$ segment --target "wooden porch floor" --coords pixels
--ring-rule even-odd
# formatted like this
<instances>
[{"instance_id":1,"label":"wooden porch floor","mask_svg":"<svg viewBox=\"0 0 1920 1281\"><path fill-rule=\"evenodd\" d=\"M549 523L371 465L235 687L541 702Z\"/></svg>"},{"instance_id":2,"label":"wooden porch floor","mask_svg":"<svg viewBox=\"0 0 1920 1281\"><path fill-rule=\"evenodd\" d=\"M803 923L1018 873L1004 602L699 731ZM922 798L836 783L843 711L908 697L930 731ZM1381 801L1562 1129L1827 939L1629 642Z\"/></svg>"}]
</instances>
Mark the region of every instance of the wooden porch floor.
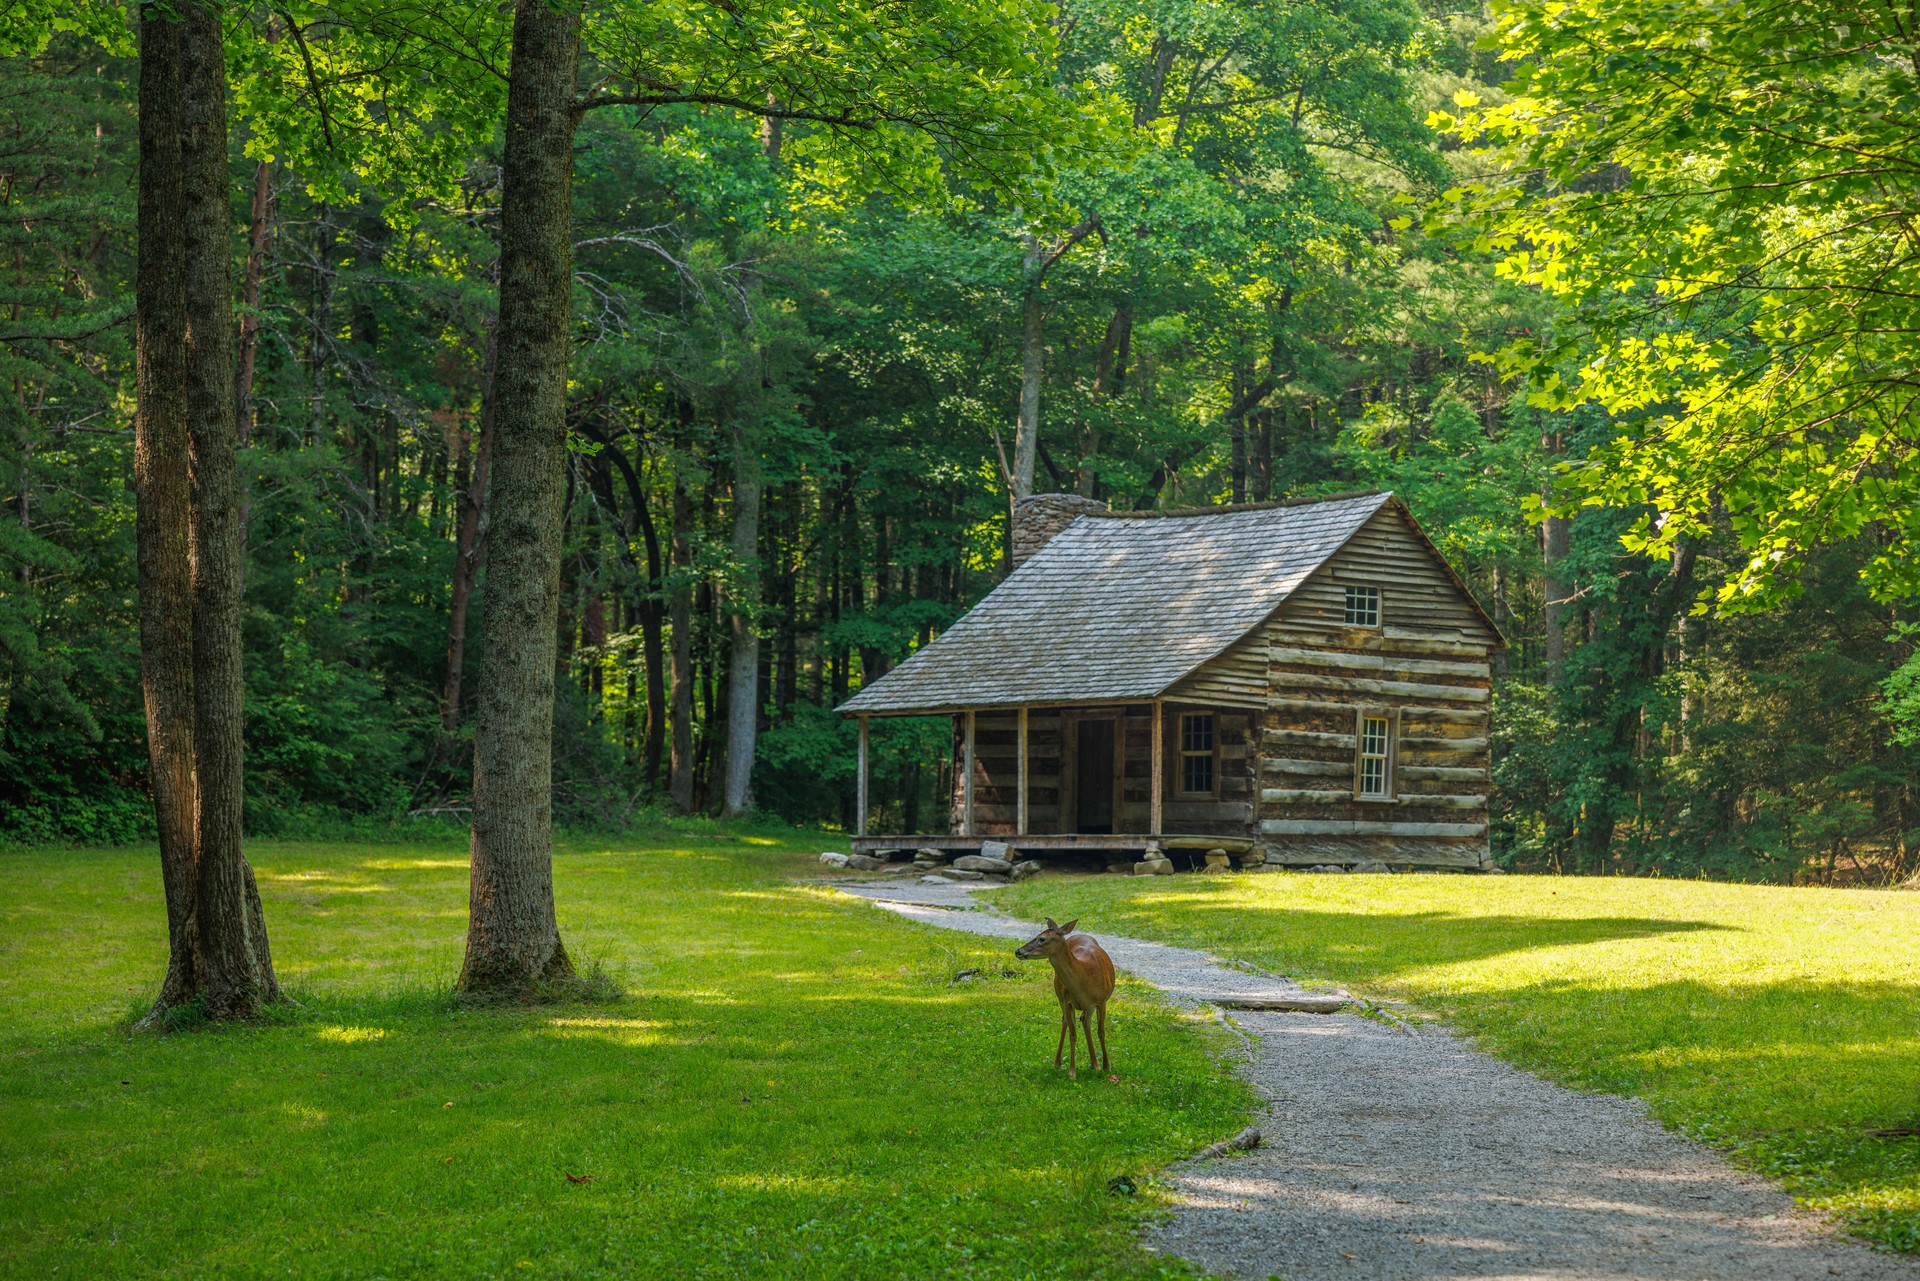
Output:
<instances>
[{"instance_id":1,"label":"wooden porch floor","mask_svg":"<svg viewBox=\"0 0 1920 1281\"><path fill-rule=\"evenodd\" d=\"M1151 843L1165 850L1193 850L1224 849L1234 853L1244 853L1254 845L1250 839L1188 834L1075 834L1028 834L1011 836L911 835L871 835L852 838L852 848L856 853L924 848L947 850L976 850L989 840L1003 843L1022 852L1120 852L1144 850Z\"/></svg>"}]
</instances>

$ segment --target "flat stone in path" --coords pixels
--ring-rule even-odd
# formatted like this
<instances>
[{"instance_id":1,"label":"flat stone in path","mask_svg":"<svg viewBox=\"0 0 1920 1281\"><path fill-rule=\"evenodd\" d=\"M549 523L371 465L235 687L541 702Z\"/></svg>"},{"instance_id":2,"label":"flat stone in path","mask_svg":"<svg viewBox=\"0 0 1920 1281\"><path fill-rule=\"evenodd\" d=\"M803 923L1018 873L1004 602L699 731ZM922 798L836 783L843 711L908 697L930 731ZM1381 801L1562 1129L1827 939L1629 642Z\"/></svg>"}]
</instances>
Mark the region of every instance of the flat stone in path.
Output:
<instances>
[{"instance_id":1,"label":"flat stone in path","mask_svg":"<svg viewBox=\"0 0 1920 1281\"><path fill-rule=\"evenodd\" d=\"M1204 953L1106 934L1086 923L1117 964L1184 1004L1213 1003L1235 1008L1234 1022L1254 1037L1255 1053L1242 1072L1266 1100L1262 1148L1215 1159L1183 1162L1167 1172L1182 1204L1148 1241L1213 1273L1262 1281L1440 1281L1454 1278L1559 1281L1920 1281L1920 1260L1878 1252L1838 1238L1764 1179L1735 1171L1714 1151L1660 1127L1637 1100L1571 1091L1499 1062L1440 1029L1406 1030L1351 1014L1286 1013L1245 1007L1313 994L1286 980L1232 970ZM890 911L930 924L1013 940L1031 938L1039 926L971 907L971 885L840 884ZM1117 1070L1126 1071L1123 1041L1113 1047Z\"/></svg>"}]
</instances>

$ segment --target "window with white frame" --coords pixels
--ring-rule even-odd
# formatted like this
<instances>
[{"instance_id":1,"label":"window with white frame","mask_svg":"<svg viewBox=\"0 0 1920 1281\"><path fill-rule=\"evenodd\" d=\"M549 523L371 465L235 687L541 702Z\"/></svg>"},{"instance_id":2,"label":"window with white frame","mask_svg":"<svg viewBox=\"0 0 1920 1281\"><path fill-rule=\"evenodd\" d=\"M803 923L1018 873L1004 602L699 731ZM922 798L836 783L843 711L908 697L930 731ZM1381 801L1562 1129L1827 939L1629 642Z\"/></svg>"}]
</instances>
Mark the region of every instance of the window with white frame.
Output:
<instances>
[{"instance_id":1,"label":"window with white frame","mask_svg":"<svg viewBox=\"0 0 1920 1281\"><path fill-rule=\"evenodd\" d=\"M1378 627L1380 623L1380 593L1376 586L1346 586L1345 591L1345 603L1344 620L1348 626Z\"/></svg>"},{"instance_id":2,"label":"window with white frame","mask_svg":"<svg viewBox=\"0 0 1920 1281\"><path fill-rule=\"evenodd\" d=\"M1385 715L1362 713L1359 719L1357 792L1360 797L1370 799L1385 799L1390 797L1393 719Z\"/></svg>"},{"instance_id":3,"label":"window with white frame","mask_svg":"<svg viewBox=\"0 0 1920 1281\"><path fill-rule=\"evenodd\" d=\"M1215 770L1215 733L1214 716L1210 713L1181 714L1179 722L1180 762L1180 793L1192 795L1197 794L1210 795L1214 792Z\"/></svg>"}]
</instances>

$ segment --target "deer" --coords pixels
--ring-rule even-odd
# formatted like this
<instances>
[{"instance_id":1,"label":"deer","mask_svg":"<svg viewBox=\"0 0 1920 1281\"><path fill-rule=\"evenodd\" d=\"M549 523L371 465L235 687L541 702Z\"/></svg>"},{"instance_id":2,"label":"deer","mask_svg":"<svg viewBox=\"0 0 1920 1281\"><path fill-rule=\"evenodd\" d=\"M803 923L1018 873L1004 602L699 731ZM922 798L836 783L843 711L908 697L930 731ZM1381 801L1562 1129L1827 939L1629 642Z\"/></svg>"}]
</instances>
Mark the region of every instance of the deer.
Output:
<instances>
[{"instance_id":1,"label":"deer","mask_svg":"<svg viewBox=\"0 0 1920 1281\"><path fill-rule=\"evenodd\" d=\"M1054 969L1053 986L1061 1007L1062 1024L1053 1067L1061 1066L1062 1047L1066 1051L1068 1077L1077 1080L1074 1020L1076 1012L1087 1042L1090 1070L1110 1072L1105 1033L1105 1009L1115 987L1115 971L1111 959L1095 939L1085 934L1073 934L1078 919L1059 925L1047 917L1046 928L1013 953L1021 960L1047 959ZM1100 1057L1095 1063L1092 1018L1096 1014L1098 1018Z\"/></svg>"}]
</instances>

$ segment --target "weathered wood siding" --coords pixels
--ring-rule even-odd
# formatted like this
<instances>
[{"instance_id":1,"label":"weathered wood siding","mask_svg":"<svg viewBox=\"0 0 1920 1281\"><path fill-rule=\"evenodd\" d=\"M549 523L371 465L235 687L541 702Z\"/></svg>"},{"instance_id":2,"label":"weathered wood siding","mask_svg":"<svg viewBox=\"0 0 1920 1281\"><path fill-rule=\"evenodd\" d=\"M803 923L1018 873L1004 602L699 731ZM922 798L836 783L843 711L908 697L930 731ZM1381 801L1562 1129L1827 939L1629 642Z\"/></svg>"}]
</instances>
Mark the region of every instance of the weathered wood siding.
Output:
<instances>
[{"instance_id":1,"label":"weathered wood siding","mask_svg":"<svg viewBox=\"0 0 1920 1281\"><path fill-rule=\"evenodd\" d=\"M1256 630L1201 667L1170 690L1169 698L1224 707L1237 707L1260 710L1265 706L1267 679L1266 643L1262 631Z\"/></svg>"},{"instance_id":2,"label":"weathered wood siding","mask_svg":"<svg viewBox=\"0 0 1920 1281\"><path fill-rule=\"evenodd\" d=\"M976 716L974 778L975 832L985 836L1015 835L1018 799L1018 717L1016 712L981 712ZM1029 830L1038 833L1059 832L1061 814L1063 714L1060 709L1033 709L1028 716L1028 794ZM961 767L964 757L964 716L955 717L955 779L950 831L962 832L964 797Z\"/></svg>"},{"instance_id":3,"label":"weathered wood siding","mask_svg":"<svg viewBox=\"0 0 1920 1281\"><path fill-rule=\"evenodd\" d=\"M1260 737L1257 825L1272 860L1292 864L1347 863L1365 859L1404 864L1478 867L1486 864L1490 661L1496 638L1401 511L1383 511L1286 603L1260 632L1267 656L1267 705ZM1362 709L1378 709L1400 720L1391 797L1365 800L1356 797L1357 725ZM1380 589L1380 627L1350 627L1345 622L1345 590L1348 584Z\"/></svg>"},{"instance_id":4,"label":"weathered wood siding","mask_svg":"<svg viewBox=\"0 0 1920 1281\"><path fill-rule=\"evenodd\" d=\"M1245 837L1252 835L1255 803L1254 746L1252 741L1261 713L1253 709L1219 705L1211 702L1168 702L1163 705L1166 720L1163 728L1162 833ZM1180 794L1180 716L1185 713L1212 713L1215 721L1215 793L1210 798ZM1140 755L1143 767L1129 773L1129 819L1140 825L1132 830L1147 831L1149 819L1147 783L1149 775L1151 718L1143 715L1135 735L1146 750ZM1130 738L1130 768L1133 754Z\"/></svg>"},{"instance_id":5,"label":"weathered wood siding","mask_svg":"<svg viewBox=\"0 0 1920 1281\"><path fill-rule=\"evenodd\" d=\"M1262 711L1184 703L1166 705L1164 831L1196 835L1251 836L1255 785L1253 736ZM1028 834L1051 834L1078 831L1075 789L1080 768L1076 748L1078 723L1090 718L1114 721L1118 808L1114 831L1121 834L1146 834L1150 825L1152 708L1144 704L1032 709L1029 713ZM978 712L975 731L974 814L976 834L989 837L1015 836L1018 800L1017 712ZM1178 714L1209 710L1215 714L1217 795L1204 799L1176 793ZM956 716L954 736L955 785L951 811L952 832L962 831L964 800L961 766L964 756L964 716Z\"/></svg>"}]
</instances>

